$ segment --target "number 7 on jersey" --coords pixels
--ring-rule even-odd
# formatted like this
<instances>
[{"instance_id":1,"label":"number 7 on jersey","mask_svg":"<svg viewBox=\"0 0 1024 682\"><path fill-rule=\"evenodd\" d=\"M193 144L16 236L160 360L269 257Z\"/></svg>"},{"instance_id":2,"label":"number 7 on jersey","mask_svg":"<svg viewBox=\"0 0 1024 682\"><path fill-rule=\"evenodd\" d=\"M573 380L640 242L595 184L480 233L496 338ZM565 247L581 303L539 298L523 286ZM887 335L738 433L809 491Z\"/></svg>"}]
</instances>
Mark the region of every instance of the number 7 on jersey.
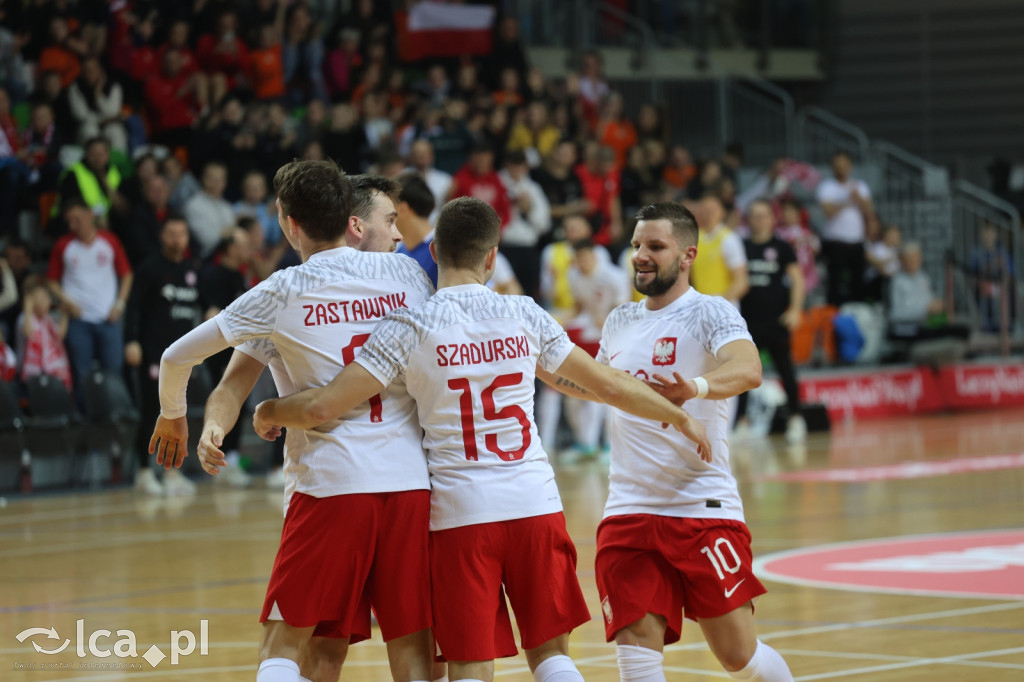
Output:
<instances>
[{"instance_id":1,"label":"number 7 on jersey","mask_svg":"<svg viewBox=\"0 0 1024 682\"><path fill-rule=\"evenodd\" d=\"M371 335L368 333L354 335L350 342L346 347L342 348L342 358L344 367L352 363L355 358L355 352L364 345ZM372 423L378 423L382 422L382 400L379 393L369 399L370 411L370 418Z\"/></svg>"}]
</instances>

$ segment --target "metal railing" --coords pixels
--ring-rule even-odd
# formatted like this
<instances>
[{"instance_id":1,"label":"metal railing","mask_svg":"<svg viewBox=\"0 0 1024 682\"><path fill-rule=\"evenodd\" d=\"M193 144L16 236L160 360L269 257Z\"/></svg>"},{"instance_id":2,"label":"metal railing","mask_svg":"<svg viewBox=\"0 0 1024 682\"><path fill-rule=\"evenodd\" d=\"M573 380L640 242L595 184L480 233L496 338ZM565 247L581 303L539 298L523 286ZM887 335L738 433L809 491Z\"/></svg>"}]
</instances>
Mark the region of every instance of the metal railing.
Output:
<instances>
[{"instance_id":1,"label":"metal railing","mask_svg":"<svg viewBox=\"0 0 1024 682\"><path fill-rule=\"evenodd\" d=\"M811 106L802 108L796 117L795 127L796 133L796 153L803 160L816 164L827 164L836 151L844 150L850 153L854 162L858 164L866 162L870 157L870 145L868 137L863 130L836 116L820 108Z\"/></svg>"},{"instance_id":2,"label":"metal railing","mask_svg":"<svg viewBox=\"0 0 1024 682\"><path fill-rule=\"evenodd\" d=\"M791 94L767 81L744 78L726 80L721 84L719 114L720 144L722 148L734 140L741 141L744 147L745 163L758 166L767 166L778 157L792 157L794 153L794 134L795 104Z\"/></svg>"},{"instance_id":3,"label":"metal railing","mask_svg":"<svg viewBox=\"0 0 1024 682\"><path fill-rule=\"evenodd\" d=\"M1024 318L1024 285L1019 270L1024 254L1024 235L1021 231L1021 216L1015 206L965 180L957 180L952 183L952 237L949 243L953 258L960 263L966 275L963 297L973 297L968 306L977 312L977 324L986 323L982 297L991 293L1005 312L995 311L998 316L1003 352L1007 352L1011 335L1014 330L1011 321L1021 330ZM995 231L997 248L1005 249L1012 260L1015 270L1013 279L1002 278L998 281L985 282L976 277L977 265L983 246L982 229L990 225ZM989 323L990 331L995 331Z\"/></svg>"}]
</instances>

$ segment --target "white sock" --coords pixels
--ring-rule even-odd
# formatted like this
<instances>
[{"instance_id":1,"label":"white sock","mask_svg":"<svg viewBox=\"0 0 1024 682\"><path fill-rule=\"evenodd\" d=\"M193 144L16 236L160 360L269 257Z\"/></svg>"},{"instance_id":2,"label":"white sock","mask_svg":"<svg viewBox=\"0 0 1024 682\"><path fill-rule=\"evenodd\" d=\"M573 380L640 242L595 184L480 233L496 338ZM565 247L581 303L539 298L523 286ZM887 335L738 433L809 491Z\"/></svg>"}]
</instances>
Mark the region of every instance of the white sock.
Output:
<instances>
[{"instance_id":1,"label":"white sock","mask_svg":"<svg viewBox=\"0 0 1024 682\"><path fill-rule=\"evenodd\" d=\"M541 662L533 672L535 682L583 682L584 679L568 655L557 655L548 658Z\"/></svg>"},{"instance_id":2,"label":"white sock","mask_svg":"<svg viewBox=\"0 0 1024 682\"><path fill-rule=\"evenodd\" d=\"M299 678L299 682L313 682L313 681L307 678L300 676Z\"/></svg>"},{"instance_id":3,"label":"white sock","mask_svg":"<svg viewBox=\"0 0 1024 682\"><path fill-rule=\"evenodd\" d=\"M775 650L757 639L757 647L754 654L743 669L729 673L734 679L750 680L754 682L793 682L793 676L782 656Z\"/></svg>"},{"instance_id":4,"label":"white sock","mask_svg":"<svg viewBox=\"0 0 1024 682\"><path fill-rule=\"evenodd\" d=\"M300 670L297 663L288 659L280 658L272 658L264 661L260 664L257 676L257 682L299 682L300 678Z\"/></svg>"},{"instance_id":5,"label":"white sock","mask_svg":"<svg viewBox=\"0 0 1024 682\"><path fill-rule=\"evenodd\" d=\"M662 667L665 656L660 652L640 646L624 645L617 645L618 664L621 680L625 682L666 682L666 678Z\"/></svg>"},{"instance_id":6,"label":"white sock","mask_svg":"<svg viewBox=\"0 0 1024 682\"><path fill-rule=\"evenodd\" d=\"M225 455L225 459L227 466L232 467L240 467L240 454L238 450L229 450Z\"/></svg>"},{"instance_id":7,"label":"white sock","mask_svg":"<svg viewBox=\"0 0 1024 682\"><path fill-rule=\"evenodd\" d=\"M449 682L449 679L447 674L446 674L439 678L437 678L432 682Z\"/></svg>"}]
</instances>

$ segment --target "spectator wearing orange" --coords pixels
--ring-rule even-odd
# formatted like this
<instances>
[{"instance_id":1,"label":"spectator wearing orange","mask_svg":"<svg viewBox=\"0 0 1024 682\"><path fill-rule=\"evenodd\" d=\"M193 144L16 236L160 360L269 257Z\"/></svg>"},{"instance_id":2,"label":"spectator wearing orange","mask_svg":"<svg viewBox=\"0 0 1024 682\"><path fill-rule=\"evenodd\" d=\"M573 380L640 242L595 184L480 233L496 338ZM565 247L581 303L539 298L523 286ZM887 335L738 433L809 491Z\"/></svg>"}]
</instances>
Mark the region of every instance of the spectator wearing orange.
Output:
<instances>
[{"instance_id":1,"label":"spectator wearing orange","mask_svg":"<svg viewBox=\"0 0 1024 682\"><path fill-rule=\"evenodd\" d=\"M83 42L70 34L67 20L59 15L51 19L49 26L50 42L41 52L37 68L39 72L54 71L60 75L61 88L66 88L79 77L80 69L80 58L85 55L86 50Z\"/></svg>"},{"instance_id":2,"label":"spectator wearing orange","mask_svg":"<svg viewBox=\"0 0 1024 682\"><path fill-rule=\"evenodd\" d=\"M282 58L282 48L280 31L278 26L272 24L262 26L259 31L259 44L257 48L251 51L248 66L249 81L254 95L257 100L273 100L284 96L285 92L284 68ZM279 3L279 7L285 7L284 3Z\"/></svg>"},{"instance_id":3,"label":"spectator wearing orange","mask_svg":"<svg viewBox=\"0 0 1024 682\"><path fill-rule=\"evenodd\" d=\"M623 100L621 94L613 92L605 99L597 126L597 139L605 146L614 150L616 167L621 170L625 164L628 150L638 143L638 135L634 125L631 121L623 116Z\"/></svg>"},{"instance_id":4,"label":"spectator wearing orange","mask_svg":"<svg viewBox=\"0 0 1024 682\"><path fill-rule=\"evenodd\" d=\"M662 173L662 179L669 185L680 191L686 190L697 174L697 168L693 163L689 150L681 145L674 145L669 159Z\"/></svg>"},{"instance_id":5,"label":"spectator wearing orange","mask_svg":"<svg viewBox=\"0 0 1024 682\"><path fill-rule=\"evenodd\" d=\"M502 69L500 87L493 95L493 101L496 106L501 106L517 108L523 104L523 99L520 89L520 78L518 73L515 68L508 68Z\"/></svg>"}]
</instances>

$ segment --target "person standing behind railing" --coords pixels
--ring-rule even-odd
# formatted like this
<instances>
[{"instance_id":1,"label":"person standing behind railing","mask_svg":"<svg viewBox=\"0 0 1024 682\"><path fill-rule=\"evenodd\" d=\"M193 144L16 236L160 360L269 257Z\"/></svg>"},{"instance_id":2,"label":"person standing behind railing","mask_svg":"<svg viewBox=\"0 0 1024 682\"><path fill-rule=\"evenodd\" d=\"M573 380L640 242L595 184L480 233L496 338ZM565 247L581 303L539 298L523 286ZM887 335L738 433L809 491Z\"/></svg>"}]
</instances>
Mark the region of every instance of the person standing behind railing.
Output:
<instances>
[{"instance_id":1,"label":"person standing behind railing","mask_svg":"<svg viewBox=\"0 0 1024 682\"><path fill-rule=\"evenodd\" d=\"M865 265L864 248L866 217L874 212L870 190L865 182L851 177L852 160L848 152L841 150L834 154L832 161L834 178L825 179L817 186L816 195L826 218L823 233L823 252L827 261L827 299L829 304L837 306L849 301L861 301L865 298L863 276Z\"/></svg>"},{"instance_id":2,"label":"person standing behind railing","mask_svg":"<svg viewBox=\"0 0 1024 682\"><path fill-rule=\"evenodd\" d=\"M1005 282L1012 282L1015 273L1013 260L1009 252L1000 242L996 225L986 222L981 228L979 245L972 249L968 262L968 273L973 277L973 285L983 332L999 332L1001 328L1001 298L1004 294L1012 298L1012 287L1003 288ZM1013 325L1008 319L1008 327ZM1012 303L1008 308L1013 311Z\"/></svg>"}]
</instances>

